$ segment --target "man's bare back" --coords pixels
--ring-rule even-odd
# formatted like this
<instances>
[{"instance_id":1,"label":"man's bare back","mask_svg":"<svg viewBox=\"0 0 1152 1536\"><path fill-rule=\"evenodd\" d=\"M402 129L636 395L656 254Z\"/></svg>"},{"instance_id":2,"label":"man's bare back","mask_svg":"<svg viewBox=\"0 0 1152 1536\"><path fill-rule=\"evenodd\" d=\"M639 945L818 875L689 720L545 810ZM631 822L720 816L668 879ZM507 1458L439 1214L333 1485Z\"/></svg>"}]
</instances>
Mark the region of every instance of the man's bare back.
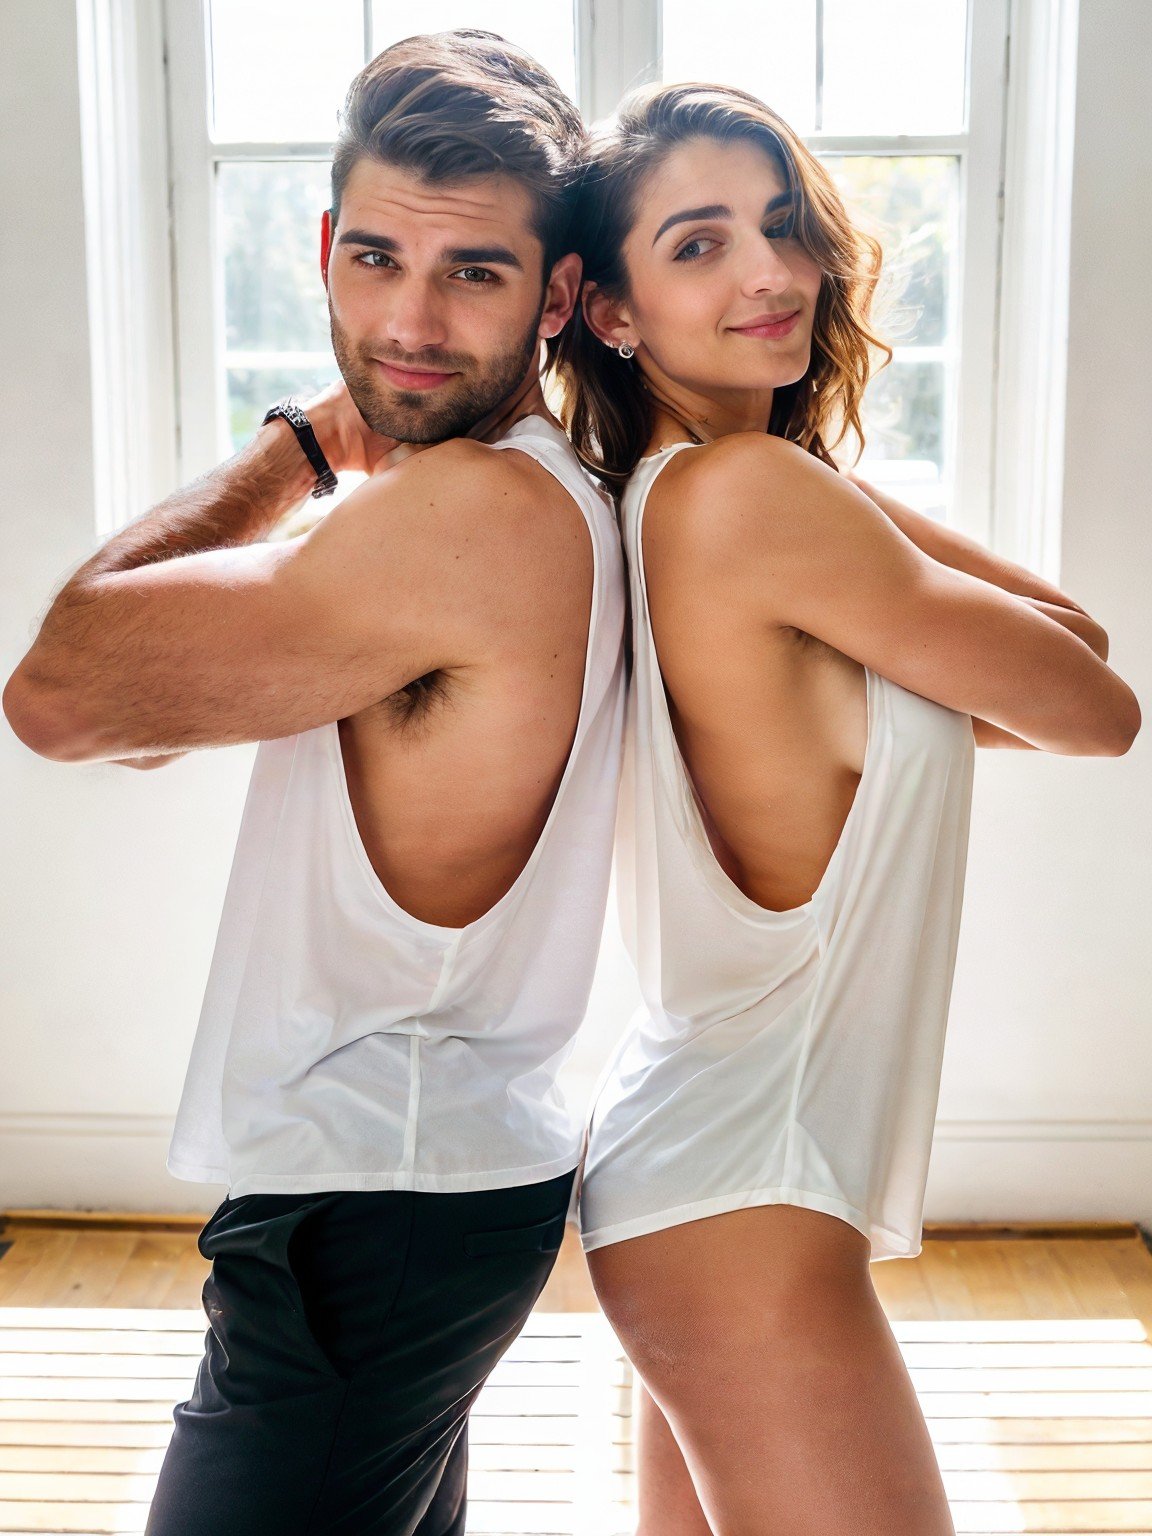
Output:
<instances>
[{"instance_id":1,"label":"man's bare back","mask_svg":"<svg viewBox=\"0 0 1152 1536\"><path fill-rule=\"evenodd\" d=\"M462 927L483 914L511 888L540 836L565 769L581 707L593 576L592 548L583 514L551 474L525 455L509 448L499 452L511 495L520 494L526 536L517 553L513 600L469 660L436 668L338 723L348 797L367 858L390 898L416 918L439 926Z\"/></svg>"}]
</instances>

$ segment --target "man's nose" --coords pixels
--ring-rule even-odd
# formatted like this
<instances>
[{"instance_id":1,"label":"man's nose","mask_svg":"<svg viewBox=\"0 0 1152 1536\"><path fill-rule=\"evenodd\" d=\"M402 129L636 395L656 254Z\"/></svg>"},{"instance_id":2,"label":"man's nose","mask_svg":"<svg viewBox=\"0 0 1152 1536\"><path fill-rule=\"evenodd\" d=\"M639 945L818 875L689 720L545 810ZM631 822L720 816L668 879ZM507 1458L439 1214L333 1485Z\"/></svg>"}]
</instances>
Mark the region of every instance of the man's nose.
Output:
<instances>
[{"instance_id":1,"label":"man's nose","mask_svg":"<svg viewBox=\"0 0 1152 1536\"><path fill-rule=\"evenodd\" d=\"M413 353L427 347L443 345L447 338L444 308L433 284L419 279L409 279L393 287L386 329L387 336L406 352Z\"/></svg>"}]
</instances>

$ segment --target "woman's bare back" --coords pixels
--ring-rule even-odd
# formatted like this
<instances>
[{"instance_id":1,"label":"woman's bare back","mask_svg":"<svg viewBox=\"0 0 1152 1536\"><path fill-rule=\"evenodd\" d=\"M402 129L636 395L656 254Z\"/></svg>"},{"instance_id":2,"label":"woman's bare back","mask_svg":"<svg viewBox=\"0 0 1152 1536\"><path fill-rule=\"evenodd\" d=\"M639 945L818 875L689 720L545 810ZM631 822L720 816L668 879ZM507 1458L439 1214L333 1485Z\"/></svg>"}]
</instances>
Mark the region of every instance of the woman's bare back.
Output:
<instances>
[{"instance_id":1,"label":"woman's bare back","mask_svg":"<svg viewBox=\"0 0 1152 1536\"><path fill-rule=\"evenodd\" d=\"M675 734L714 853L722 869L747 897L766 909L782 911L804 904L815 892L844 828L864 763L868 739L865 667L835 648L792 627L760 623L727 600L722 577L678 556L676 528L677 462L693 456L676 454L651 489L643 523L644 566L652 627Z\"/></svg>"}]
</instances>

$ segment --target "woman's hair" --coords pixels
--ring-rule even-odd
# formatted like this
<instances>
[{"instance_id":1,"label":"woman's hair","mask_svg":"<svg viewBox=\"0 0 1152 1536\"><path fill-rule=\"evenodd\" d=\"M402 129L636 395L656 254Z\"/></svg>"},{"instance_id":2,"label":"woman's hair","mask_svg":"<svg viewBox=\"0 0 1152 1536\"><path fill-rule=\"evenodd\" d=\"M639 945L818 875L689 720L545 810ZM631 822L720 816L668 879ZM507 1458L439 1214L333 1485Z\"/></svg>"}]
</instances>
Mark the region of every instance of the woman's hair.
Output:
<instances>
[{"instance_id":1,"label":"woman's hair","mask_svg":"<svg viewBox=\"0 0 1152 1536\"><path fill-rule=\"evenodd\" d=\"M650 176L677 145L698 138L758 143L776 162L795 201L795 235L823 272L814 318L810 366L801 380L775 390L768 432L795 442L829 464L830 452L851 430L863 446L859 406L872 369L872 348L891 356L891 349L869 329L868 318L883 256L878 241L852 224L829 174L778 114L751 95L734 88L694 83L644 87L627 96L613 119L592 129L585 146L574 212L574 244L584 260L584 275L611 299L628 300L628 277L622 252ZM579 304L556 344L555 364L561 387L561 414L580 458L608 484L621 488L646 450L654 423L653 406L637 362L623 360L591 332Z\"/></svg>"}]
</instances>

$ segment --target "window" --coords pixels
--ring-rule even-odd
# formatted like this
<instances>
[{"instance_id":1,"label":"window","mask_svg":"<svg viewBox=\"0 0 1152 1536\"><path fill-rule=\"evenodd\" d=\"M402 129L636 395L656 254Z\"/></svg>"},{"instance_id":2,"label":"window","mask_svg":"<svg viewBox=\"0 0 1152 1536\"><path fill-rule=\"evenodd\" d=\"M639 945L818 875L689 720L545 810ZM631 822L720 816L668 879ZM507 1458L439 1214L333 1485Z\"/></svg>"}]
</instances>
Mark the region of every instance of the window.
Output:
<instances>
[{"instance_id":1,"label":"window","mask_svg":"<svg viewBox=\"0 0 1152 1536\"><path fill-rule=\"evenodd\" d=\"M866 6L845 0L710 0L707 27L701 27L698 0L663 0L663 79L717 79L739 86L773 105L825 163L855 220L881 240L885 265L873 312L878 332L895 348L894 358L867 389L863 417L867 445L860 472L918 509L957 524L986 540L991 478L991 419L979 402L991 392L993 311L983 299L995 290L1000 147L1003 124L1005 9L961 0L878 0Z\"/></svg>"},{"instance_id":2,"label":"window","mask_svg":"<svg viewBox=\"0 0 1152 1536\"><path fill-rule=\"evenodd\" d=\"M544 5L525 0L430 0L418 11L421 30L475 24L523 41L577 98L586 116L601 115L632 84L645 79L716 79L742 86L773 104L826 162L853 213L885 246L885 273L877 303L877 326L897 351L869 389L865 407L867 446L861 472L909 502L988 541L992 470L992 395L1006 0L940 0L929 8L913 0L712 0L704 27L697 0L653 0ZM318 264L319 217L328 200L328 164L338 105L361 64L415 24L384 0L168 0L181 389L182 458L188 474L206 467L248 439L269 403L289 392L305 393L336 376Z\"/></svg>"},{"instance_id":3,"label":"window","mask_svg":"<svg viewBox=\"0 0 1152 1536\"><path fill-rule=\"evenodd\" d=\"M412 14L380 0L215 0L169 0L169 33L184 465L189 474L207 467L248 440L271 402L289 393L307 394L337 377L319 268L319 224L330 197L329 166L339 107L353 75L379 50L413 31ZM513 36L542 60L568 92L577 90L574 15L564 6L537 6L530 0L423 0L418 19L421 31L471 25Z\"/></svg>"}]
</instances>

